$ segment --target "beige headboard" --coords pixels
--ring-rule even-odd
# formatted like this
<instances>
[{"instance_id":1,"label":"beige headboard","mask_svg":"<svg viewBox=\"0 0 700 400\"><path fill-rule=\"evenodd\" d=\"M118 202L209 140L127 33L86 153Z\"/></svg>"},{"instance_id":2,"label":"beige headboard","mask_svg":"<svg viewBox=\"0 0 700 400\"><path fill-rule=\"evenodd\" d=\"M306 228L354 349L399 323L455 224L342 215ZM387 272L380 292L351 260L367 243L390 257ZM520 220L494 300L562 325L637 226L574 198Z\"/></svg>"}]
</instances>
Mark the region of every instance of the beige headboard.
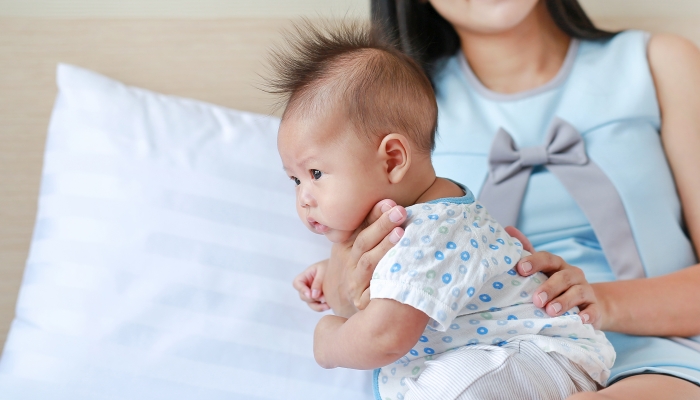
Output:
<instances>
[{"instance_id":1,"label":"beige headboard","mask_svg":"<svg viewBox=\"0 0 700 400\"><path fill-rule=\"evenodd\" d=\"M0 17L0 347L4 342L14 311L14 307L33 228L46 130L56 90L54 80L55 67L58 62L70 63L91 69L129 84L165 93L194 98L233 108L264 113L268 111L270 99L254 87L267 47L278 38L279 28L289 21L285 19L161 19L141 18L117 19L78 19ZM657 32L665 31L682 34L700 44L700 24L698 19L661 17L597 20L601 26L611 28L635 27Z\"/></svg>"}]
</instances>

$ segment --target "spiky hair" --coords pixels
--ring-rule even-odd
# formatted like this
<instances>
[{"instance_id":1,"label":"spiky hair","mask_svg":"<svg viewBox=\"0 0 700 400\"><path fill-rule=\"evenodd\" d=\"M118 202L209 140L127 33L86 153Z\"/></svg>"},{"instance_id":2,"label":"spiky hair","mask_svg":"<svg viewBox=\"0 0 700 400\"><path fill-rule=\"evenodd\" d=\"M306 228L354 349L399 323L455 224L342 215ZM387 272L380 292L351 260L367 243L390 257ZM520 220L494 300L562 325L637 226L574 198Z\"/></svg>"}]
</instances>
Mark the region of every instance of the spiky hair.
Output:
<instances>
[{"instance_id":1,"label":"spiky hair","mask_svg":"<svg viewBox=\"0 0 700 400\"><path fill-rule=\"evenodd\" d=\"M308 116L331 108L335 111L343 111L358 133L373 141L390 133L402 133L416 145L416 150L429 153L433 149L437 122L437 108L434 91L428 78L420 66L408 56L401 52L375 29L359 22L327 23L314 24L306 19L287 32L285 45L271 52L272 77L267 80L267 90L279 96L279 105L286 106L282 119L301 113Z\"/></svg>"}]
</instances>

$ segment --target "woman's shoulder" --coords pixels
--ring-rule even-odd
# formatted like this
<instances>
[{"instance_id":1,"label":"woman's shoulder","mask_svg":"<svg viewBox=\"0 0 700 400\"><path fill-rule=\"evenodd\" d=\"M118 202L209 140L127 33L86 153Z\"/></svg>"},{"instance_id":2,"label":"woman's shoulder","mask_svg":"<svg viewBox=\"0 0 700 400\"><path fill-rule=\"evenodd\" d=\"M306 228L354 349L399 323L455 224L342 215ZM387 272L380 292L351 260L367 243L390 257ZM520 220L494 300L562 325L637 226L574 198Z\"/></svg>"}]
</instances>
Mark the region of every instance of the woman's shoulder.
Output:
<instances>
[{"instance_id":1,"label":"woman's shoulder","mask_svg":"<svg viewBox=\"0 0 700 400\"><path fill-rule=\"evenodd\" d=\"M651 71L658 85L682 85L684 81L700 79L700 51L696 45L690 40L678 35L663 33L651 35L648 45L648 50L647 55Z\"/></svg>"}]
</instances>

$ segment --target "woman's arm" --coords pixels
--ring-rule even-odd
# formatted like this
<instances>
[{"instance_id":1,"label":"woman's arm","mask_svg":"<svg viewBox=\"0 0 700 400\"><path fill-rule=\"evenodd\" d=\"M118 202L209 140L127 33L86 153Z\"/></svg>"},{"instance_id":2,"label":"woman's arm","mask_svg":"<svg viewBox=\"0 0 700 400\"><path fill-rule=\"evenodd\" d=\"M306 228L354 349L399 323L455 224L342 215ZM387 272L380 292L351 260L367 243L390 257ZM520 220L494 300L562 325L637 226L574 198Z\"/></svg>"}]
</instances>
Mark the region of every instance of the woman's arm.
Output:
<instances>
[{"instance_id":1,"label":"woman's arm","mask_svg":"<svg viewBox=\"0 0 700 400\"><path fill-rule=\"evenodd\" d=\"M700 245L700 50L689 40L673 35L661 34L651 37L648 49L648 58L655 83L662 116L661 137L668 160L672 170L682 206L685 222L697 255ZM700 265L695 265L681 271L656 278L605 283L592 285L603 307L603 329L643 335L667 335L690 336L700 334Z\"/></svg>"},{"instance_id":2,"label":"woman's arm","mask_svg":"<svg viewBox=\"0 0 700 400\"><path fill-rule=\"evenodd\" d=\"M356 369L370 369L377 368L390 364L403 356L417 343L429 320L427 315L411 306L388 299L373 299L364 310L356 313L347 319L339 316L325 316L319 322L315 330L314 341L314 355L318 364L324 368L342 367Z\"/></svg>"}]
</instances>

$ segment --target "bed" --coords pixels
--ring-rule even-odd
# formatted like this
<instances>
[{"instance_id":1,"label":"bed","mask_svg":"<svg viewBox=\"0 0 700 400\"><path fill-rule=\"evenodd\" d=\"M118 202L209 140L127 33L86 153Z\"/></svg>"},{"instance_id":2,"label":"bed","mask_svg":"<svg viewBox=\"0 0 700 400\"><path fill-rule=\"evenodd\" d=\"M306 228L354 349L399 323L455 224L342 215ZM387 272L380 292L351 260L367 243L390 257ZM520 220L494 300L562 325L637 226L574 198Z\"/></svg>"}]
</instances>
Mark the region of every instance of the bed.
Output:
<instances>
[{"instance_id":1,"label":"bed","mask_svg":"<svg viewBox=\"0 0 700 400\"><path fill-rule=\"evenodd\" d=\"M47 126L56 94L56 65L60 62L69 63L95 71L130 85L142 87L157 92L196 99L235 109L270 114L271 98L258 89L259 75L267 49L279 36L280 27L290 22L282 19L79 19L0 18L0 344L4 343L11 323L34 227ZM700 25L695 18L651 17L598 19L599 26L610 29L637 28L657 32L672 32L686 36L700 46Z\"/></svg>"}]
</instances>

